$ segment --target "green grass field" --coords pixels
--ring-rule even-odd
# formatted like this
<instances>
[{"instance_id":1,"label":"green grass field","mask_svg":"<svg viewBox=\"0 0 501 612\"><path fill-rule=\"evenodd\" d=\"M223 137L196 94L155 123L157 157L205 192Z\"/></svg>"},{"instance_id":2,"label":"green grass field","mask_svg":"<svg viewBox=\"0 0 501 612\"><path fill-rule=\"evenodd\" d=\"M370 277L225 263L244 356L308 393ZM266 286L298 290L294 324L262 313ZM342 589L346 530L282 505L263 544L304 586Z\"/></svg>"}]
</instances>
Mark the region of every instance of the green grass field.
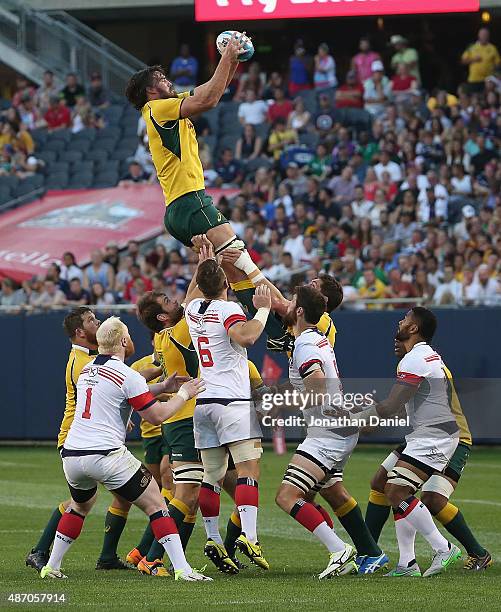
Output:
<instances>
[{"instance_id":1,"label":"green grass field","mask_svg":"<svg viewBox=\"0 0 501 612\"><path fill-rule=\"evenodd\" d=\"M111 496L103 490L92 514L86 521L83 533L66 558L64 568L69 577L66 581L42 581L33 569L25 567L24 557L34 543L53 508L68 495L56 449L2 447L0 451L0 537L2 556L0 579L1 607L7 607L6 593L65 592L67 606L78 609L131 610L206 610L210 608L225 610L357 610L380 609L410 612L416 610L500 610L501 559L501 490L499 486L501 463L499 449L475 449L454 499L483 544L490 550L496 561L494 566L480 574L468 574L459 563L445 574L431 578L388 579L381 576L364 577L350 576L319 582L315 575L324 568L328 557L315 538L275 506L274 497L289 456L277 457L268 450L263 457L260 490L259 534L267 557L272 567L269 573L252 567L234 578L219 574L209 561L207 572L215 582L198 584L174 582L171 578L154 578L143 576L136 572L98 572L93 568L101 545L104 515ZM388 451L381 447L358 447L346 469L345 483L365 511L369 478ZM133 508L119 546L123 557L139 539L146 522L144 515ZM206 560L202 552L204 537L203 527L199 520L188 550L188 558L195 567L202 567ZM394 563L397 555L393 523L390 519L383 532L381 543ZM430 553L427 544L417 536L418 561L423 569L429 565ZM223 493L221 525L225 527L232 506ZM336 527L341 535L347 537L337 522ZM30 606L16 605L18 609L34 608Z\"/></svg>"}]
</instances>

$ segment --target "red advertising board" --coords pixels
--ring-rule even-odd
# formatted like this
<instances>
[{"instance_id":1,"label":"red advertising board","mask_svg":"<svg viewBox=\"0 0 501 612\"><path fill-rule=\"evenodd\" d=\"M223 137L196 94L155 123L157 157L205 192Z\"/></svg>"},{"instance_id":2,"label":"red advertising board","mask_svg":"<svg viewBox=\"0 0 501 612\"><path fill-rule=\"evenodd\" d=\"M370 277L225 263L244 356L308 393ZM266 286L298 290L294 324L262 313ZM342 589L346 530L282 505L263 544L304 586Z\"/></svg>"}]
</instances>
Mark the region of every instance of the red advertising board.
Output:
<instances>
[{"instance_id":1,"label":"red advertising board","mask_svg":"<svg viewBox=\"0 0 501 612\"><path fill-rule=\"evenodd\" d=\"M195 17L197 21L225 21L288 18L305 18L324 17L430 13L467 12L479 10L479 0L195 0Z\"/></svg>"},{"instance_id":2,"label":"red advertising board","mask_svg":"<svg viewBox=\"0 0 501 612\"><path fill-rule=\"evenodd\" d=\"M50 192L42 199L0 215L0 278L7 277L20 281L35 275L45 275L48 267L54 261L59 263L64 251L73 251L79 265L88 263L92 250L102 248L111 240L123 248L130 239L145 240L163 233L163 220L165 208L162 192L158 185L134 185L127 187L93 190ZM223 194L232 197L236 190L208 190L216 203Z\"/></svg>"}]
</instances>

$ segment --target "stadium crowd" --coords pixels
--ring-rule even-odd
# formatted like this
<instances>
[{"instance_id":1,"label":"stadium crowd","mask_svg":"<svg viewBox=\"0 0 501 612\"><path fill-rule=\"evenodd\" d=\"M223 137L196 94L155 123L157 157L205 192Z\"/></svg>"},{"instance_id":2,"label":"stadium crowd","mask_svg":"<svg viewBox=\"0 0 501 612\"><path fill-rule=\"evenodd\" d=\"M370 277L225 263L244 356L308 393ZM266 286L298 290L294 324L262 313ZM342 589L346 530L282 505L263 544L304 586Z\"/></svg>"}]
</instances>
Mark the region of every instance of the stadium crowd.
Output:
<instances>
[{"instance_id":1,"label":"stadium crowd","mask_svg":"<svg viewBox=\"0 0 501 612\"><path fill-rule=\"evenodd\" d=\"M322 271L334 274L344 284L346 308L382 308L382 304L360 302L360 298L416 299L429 305L501 305L501 59L485 28L480 29L477 41L466 49L460 61L468 68L467 81L452 92L436 88L428 92L422 88L418 53L403 36L392 36L392 58L382 58L364 37L344 79L338 79L335 60L324 42L312 58L301 40L295 43L287 76L278 72L264 74L256 61L243 66L215 112L194 119L207 186L237 189L236 197L220 199L219 207L247 245L252 258L270 279L286 291L301 278L318 276ZM51 265L46 278L35 278L18 288L10 278L2 281L0 305L33 308L61 304L94 304L135 303L144 292L154 288L181 300L197 258L165 233L152 245L140 245L131 240L123 253L111 242L100 252L94 252L89 266L80 267L70 252L63 255L61 266ZM93 74L87 92L71 74L63 90L55 91L52 75L46 72L44 84L37 90L20 76L17 89L0 119L0 175L24 176L43 171L43 161L38 159L33 130L98 130L107 128L104 110L112 101L98 74ZM137 127L137 148L133 156L122 159L124 171L119 180L137 182L156 180L141 118ZM172 66L177 90L196 84L198 65L185 44Z\"/></svg>"}]
</instances>

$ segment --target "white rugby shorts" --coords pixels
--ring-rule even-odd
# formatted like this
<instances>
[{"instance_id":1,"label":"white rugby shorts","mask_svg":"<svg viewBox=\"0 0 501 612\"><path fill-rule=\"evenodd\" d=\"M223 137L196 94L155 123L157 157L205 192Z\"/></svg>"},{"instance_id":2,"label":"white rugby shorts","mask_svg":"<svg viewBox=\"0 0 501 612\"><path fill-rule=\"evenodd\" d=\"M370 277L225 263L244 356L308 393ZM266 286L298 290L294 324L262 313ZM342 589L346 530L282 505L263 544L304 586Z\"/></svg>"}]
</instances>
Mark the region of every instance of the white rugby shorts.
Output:
<instances>
[{"instance_id":1,"label":"white rugby shorts","mask_svg":"<svg viewBox=\"0 0 501 612\"><path fill-rule=\"evenodd\" d=\"M337 482L342 481L342 472L358 441L359 434L357 433L343 438L339 437L330 437L326 436L318 437L306 437L304 441L297 447L297 450L306 453L318 461L328 472L325 479L322 482L322 488L331 486Z\"/></svg>"},{"instance_id":2,"label":"white rugby shorts","mask_svg":"<svg viewBox=\"0 0 501 612\"><path fill-rule=\"evenodd\" d=\"M429 438L416 438L408 437L404 448L402 454L406 455L415 459L439 472L443 472L447 466L455 451L459 442L459 438L457 437Z\"/></svg>"},{"instance_id":3,"label":"white rugby shorts","mask_svg":"<svg viewBox=\"0 0 501 612\"><path fill-rule=\"evenodd\" d=\"M194 429L195 445L197 449L203 449L219 447L231 443L251 439L259 439L263 436L253 401L241 400L229 401L224 403L212 402L204 398L204 403L197 403L194 414Z\"/></svg>"}]
</instances>

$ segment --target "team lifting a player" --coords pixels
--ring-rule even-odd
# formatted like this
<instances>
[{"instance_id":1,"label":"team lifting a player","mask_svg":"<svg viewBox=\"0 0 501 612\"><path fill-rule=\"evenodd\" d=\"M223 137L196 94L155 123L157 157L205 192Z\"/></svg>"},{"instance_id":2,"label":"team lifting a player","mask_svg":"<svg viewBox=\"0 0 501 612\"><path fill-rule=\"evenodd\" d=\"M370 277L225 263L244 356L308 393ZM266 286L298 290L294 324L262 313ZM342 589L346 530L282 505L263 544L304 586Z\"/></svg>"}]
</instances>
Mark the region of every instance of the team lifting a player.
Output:
<instances>
[{"instance_id":1,"label":"team lifting a player","mask_svg":"<svg viewBox=\"0 0 501 612\"><path fill-rule=\"evenodd\" d=\"M66 553L81 532L85 518L96 501L98 483L105 485L113 499L105 518L105 536L96 569L105 570L138 568L143 574L189 581L212 580L189 564L186 553L199 509L207 535L204 553L222 573L237 574L245 568L242 557L264 570L271 568L258 537L259 482L261 453L260 398L294 389L285 411L302 407L307 422L306 435L293 454L276 495L277 505L316 537L326 548L327 565L319 563L319 579L351 574L374 574L388 567L389 559L377 541L392 508L400 558L387 576L430 576L444 571L462 556L461 549L443 536L434 523L433 516L462 544L467 553L465 569L481 570L493 563L489 552L478 543L458 508L449 502L466 463L472 440L449 373L440 355L430 346L437 324L433 312L415 306L400 321L395 339L396 353L401 358L393 387L385 400L356 412L328 399L343 397L343 388L334 351L336 329L330 314L343 302L342 286L327 274L295 289L288 300L261 273L230 225L206 193L195 133L189 117L216 107L248 46L248 38L237 33L228 37L212 79L190 92L177 94L161 66L151 66L131 76L125 95L145 119L151 155L166 202L165 227L172 236L199 253L199 264L182 305L162 293L148 292L137 303L137 317L153 335L154 352L129 367L124 362L135 350L126 325L115 316L100 323L88 307L77 308L65 317L64 328L72 344L66 372L66 405L58 446L71 496L54 511L39 540L25 560L45 578L66 578L60 567ZM343 470L358 441L360 427L369 420L400 415L405 409L411 429L403 444L388 456L374 477L365 520L358 505L343 484ZM289 381L278 388L267 388L245 352L265 331L269 350L286 352L289 357ZM150 517L143 535L124 563L117 555L117 547L132 503ZM140 414L146 466L124 446L132 412ZM432 565L422 572L416 562L414 547L416 532L423 536L433 551ZM223 488L235 504L223 539L220 532L220 496ZM337 535L329 512L315 500L319 494L339 519L352 542L345 542ZM318 428L316 418L332 418L332 426ZM340 414L350 414L350 424L338 424ZM230 287L243 307L227 298Z\"/></svg>"}]
</instances>

